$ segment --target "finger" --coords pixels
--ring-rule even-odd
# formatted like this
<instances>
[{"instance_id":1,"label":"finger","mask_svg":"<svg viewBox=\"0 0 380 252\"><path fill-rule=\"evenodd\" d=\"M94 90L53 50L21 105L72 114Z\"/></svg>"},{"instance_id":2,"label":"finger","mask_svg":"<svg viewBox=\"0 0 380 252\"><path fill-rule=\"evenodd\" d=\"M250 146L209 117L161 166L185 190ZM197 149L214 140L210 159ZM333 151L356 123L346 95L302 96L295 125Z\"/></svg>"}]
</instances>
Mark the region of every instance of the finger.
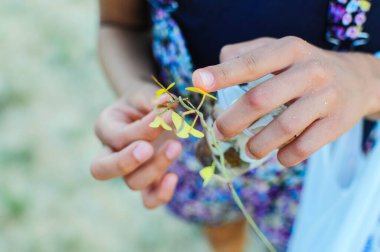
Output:
<instances>
[{"instance_id":1,"label":"finger","mask_svg":"<svg viewBox=\"0 0 380 252\"><path fill-rule=\"evenodd\" d=\"M124 149L118 152L113 152L109 149L105 150L102 155L95 159L91 167L91 170L93 177L99 180L104 180L114 178L120 176L124 176L130 173L153 156L154 149L150 143L143 141L138 141L133 143Z\"/></svg>"},{"instance_id":2,"label":"finger","mask_svg":"<svg viewBox=\"0 0 380 252\"><path fill-rule=\"evenodd\" d=\"M178 180L178 176L173 173L169 173L164 176L160 182L150 188L146 189L147 190L142 191L142 195L145 208L152 209L158 207L168 202L173 196Z\"/></svg>"},{"instance_id":3,"label":"finger","mask_svg":"<svg viewBox=\"0 0 380 252\"><path fill-rule=\"evenodd\" d=\"M154 96L156 92L159 88L155 85L152 85L152 83L143 83L139 88L139 92L134 93L134 95L132 95L128 98L127 103L136 108L144 114L147 114L153 110L154 106L155 105L151 102L146 102L148 101L152 101L154 100Z\"/></svg>"},{"instance_id":4,"label":"finger","mask_svg":"<svg viewBox=\"0 0 380 252\"><path fill-rule=\"evenodd\" d=\"M173 94L170 95L166 93L163 94L156 99L154 99L152 103L154 105L152 106L157 106L169 101L172 95L174 97L176 96Z\"/></svg>"},{"instance_id":5,"label":"finger","mask_svg":"<svg viewBox=\"0 0 380 252\"><path fill-rule=\"evenodd\" d=\"M156 112L152 111L147 115L140 119L130 123L125 123L124 125L119 121L118 121L113 118L105 118L101 120L98 124L97 129L97 136L104 144L109 146L116 150L120 150L131 143L135 141L140 140L152 141L156 139L163 131L162 127L157 128L153 128L148 125L154 120L157 115ZM161 116L164 118L166 122L170 123L170 116L168 112Z\"/></svg>"},{"instance_id":6,"label":"finger","mask_svg":"<svg viewBox=\"0 0 380 252\"><path fill-rule=\"evenodd\" d=\"M315 121L326 116L328 113L330 107L328 102L325 102L330 99L323 94L319 95L315 95L301 98L296 101L288 108L257 134L248 141L247 146L249 153L255 158L260 159L266 156L274 150L287 143L302 132Z\"/></svg>"},{"instance_id":7,"label":"finger","mask_svg":"<svg viewBox=\"0 0 380 252\"><path fill-rule=\"evenodd\" d=\"M285 37L287 38L280 39L261 47L251 51L239 57L220 64L196 70L193 74L193 81L194 85L206 91L210 92L225 88L229 86L245 83L262 77L268 74L282 70L290 66L311 50L311 46L301 39L293 37Z\"/></svg>"},{"instance_id":8,"label":"finger","mask_svg":"<svg viewBox=\"0 0 380 252\"><path fill-rule=\"evenodd\" d=\"M158 150L153 159L148 162L132 173L124 177L124 179L129 188L133 190L141 190L146 188L163 175L170 166L178 157L182 151L182 147L180 142L173 140L169 140Z\"/></svg>"},{"instance_id":9,"label":"finger","mask_svg":"<svg viewBox=\"0 0 380 252\"><path fill-rule=\"evenodd\" d=\"M215 125L215 131L219 140L228 139L240 133L261 117L284 104L285 104L299 97L307 91L310 86L315 86L314 84L315 80L309 75L309 67L301 66L295 66L282 73L271 78L254 88L250 90L217 118Z\"/></svg>"},{"instance_id":10,"label":"finger","mask_svg":"<svg viewBox=\"0 0 380 252\"><path fill-rule=\"evenodd\" d=\"M169 101L170 99L171 98L176 96L173 94L163 93L165 94L163 94L156 98L152 97L152 99L148 99L145 97L137 96L130 99L133 101L129 102L139 108L139 112L140 110L145 115L149 113L156 107ZM173 104L173 106L174 108L176 104ZM152 102L147 102L147 101L151 101Z\"/></svg>"},{"instance_id":11,"label":"finger","mask_svg":"<svg viewBox=\"0 0 380 252\"><path fill-rule=\"evenodd\" d=\"M221 49L220 56L220 61L223 62L230 60L246 53L247 53L252 50L256 49L269 43L274 41L276 39L267 37L262 37L264 38L261 38L245 42L226 45Z\"/></svg>"},{"instance_id":12,"label":"finger","mask_svg":"<svg viewBox=\"0 0 380 252\"><path fill-rule=\"evenodd\" d=\"M315 152L326 144L331 142L338 138L342 133L344 129L338 129L336 125L341 125L338 119L330 116L315 122L308 128L298 137L293 141L279 150L278 157L280 163L287 167L296 165L305 160Z\"/></svg>"},{"instance_id":13,"label":"finger","mask_svg":"<svg viewBox=\"0 0 380 252\"><path fill-rule=\"evenodd\" d=\"M115 104L105 109L99 116L95 125L95 133L99 140L106 145L110 145L115 142L124 132L127 124L140 119L144 116L141 112L134 108L118 102Z\"/></svg>"}]
</instances>

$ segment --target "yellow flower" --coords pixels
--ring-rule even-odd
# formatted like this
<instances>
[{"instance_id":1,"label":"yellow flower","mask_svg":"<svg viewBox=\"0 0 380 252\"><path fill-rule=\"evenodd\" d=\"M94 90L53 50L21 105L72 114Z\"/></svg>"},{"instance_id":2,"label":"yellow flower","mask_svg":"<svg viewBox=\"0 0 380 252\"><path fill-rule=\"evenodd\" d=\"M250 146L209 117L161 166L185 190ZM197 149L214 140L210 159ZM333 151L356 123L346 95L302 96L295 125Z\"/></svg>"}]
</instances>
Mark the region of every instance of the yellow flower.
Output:
<instances>
[{"instance_id":1,"label":"yellow flower","mask_svg":"<svg viewBox=\"0 0 380 252\"><path fill-rule=\"evenodd\" d=\"M216 100L218 99L214 96L198 88L194 87L187 87L186 90L189 90L187 91L198 93L211 98L215 100Z\"/></svg>"},{"instance_id":2,"label":"yellow flower","mask_svg":"<svg viewBox=\"0 0 380 252\"><path fill-rule=\"evenodd\" d=\"M156 99L161 96L161 95L165 93L169 93L169 89L171 89L175 84L176 83L171 83L167 88L163 88L158 90L155 95L155 99Z\"/></svg>"},{"instance_id":3,"label":"yellow flower","mask_svg":"<svg viewBox=\"0 0 380 252\"><path fill-rule=\"evenodd\" d=\"M203 138L204 136L204 134L190 126L179 114L173 111L172 112L172 120L174 124L177 131L176 135L181 138L187 138L191 135L197 138Z\"/></svg>"},{"instance_id":4,"label":"yellow flower","mask_svg":"<svg viewBox=\"0 0 380 252\"><path fill-rule=\"evenodd\" d=\"M199 173L203 180L203 186L206 186L211 180L214 175L215 171L215 163L214 163L210 166L206 167L201 170L200 171Z\"/></svg>"},{"instance_id":5,"label":"yellow flower","mask_svg":"<svg viewBox=\"0 0 380 252\"><path fill-rule=\"evenodd\" d=\"M156 99L162 95L162 94L167 93L169 94L169 90L174 86L175 86L175 83L171 83L166 89L163 84L158 81L153 75L152 78L157 84L158 85L162 88L158 90L155 95L155 99Z\"/></svg>"},{"instance_id":6,"label":"yellow flower","mask_svg":"<svg viewBox=\"0 0 380 252\"><path fill-rule=\"evenodd\" d=\"M156 116L154 121L149 124L149 126L153 128L157 128L161 126L162 128L166 130L171 131L172 129L164 120L162 117L158 116Z\"/></svg>"}]
</instances>

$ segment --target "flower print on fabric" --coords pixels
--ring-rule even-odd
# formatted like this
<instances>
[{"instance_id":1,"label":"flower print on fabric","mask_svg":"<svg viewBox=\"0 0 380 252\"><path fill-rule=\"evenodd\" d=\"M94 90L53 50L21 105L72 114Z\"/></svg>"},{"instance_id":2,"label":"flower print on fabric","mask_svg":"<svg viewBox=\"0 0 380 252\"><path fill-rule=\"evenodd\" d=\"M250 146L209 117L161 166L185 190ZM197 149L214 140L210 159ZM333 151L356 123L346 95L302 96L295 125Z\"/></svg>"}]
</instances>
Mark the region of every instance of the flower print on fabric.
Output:
<instances>
[{"instance_id":1,"label":"flower print on fabric","mask_svg":"<svg viewBox=\"0 0 380 252\"><path fill-rule=\"evenodd\" d=\"M306 162L294 167L284 169L278 162L276 158L272 157L261 166L234 179L233 183L248 210L262 230L279 251L285 251L291 232L301 194L306 166ZM185 220L209 225L226 223L243 218L239 208L235 204L228 189L224 184L214 180L206 187L202 187L203 181L198 172L205 165L210 164L210 156L197 138L180 139L185 148L180 158L175 162L171 168L179 177L179 182L172 200L168 204L169 210L177 216ZM172 18L171 13L177 10L178 5L176 1L170 0L150 0L152 10L153 32L153 54L160 68L161 79L167 83L175 81L178 94L189 96L185 88L191 85L191 77L194 67L183 35L176 21ZM355 12L346 12L346 5L351 1L345 0L336 0L330 5L329 18L330 25L328 32L333 38L344 41L353 36L361 36L363 28L346 30L351 26L363 25L366 19L366 12L358 10L362 4L360 2ZM373 142L367 142L368 150L373 146ZM356 6L350 5L350 11L354 10ZM212 104L208 104L208 109L212 110Z\"/></svg>"},{"instance_id":2,"label":"flower print on fabric","mask_svg":"<svg viewBox=\"0 0 380 252\"><path fill-rule=\"evenodd\" d=\"M300 197L306 162L291 168L285 169L279 164L276 158L272 157L260 167L250 171L234 179L233 183L249 212L272 243L280 251L285 251L292 227ZM214 225L231 222L243 218L241 211L236 205L227 186L214 180L206 187L202 187L203 181L198 172L201 168L210 163L212 159L205 146L200 140L193 138L180 139L184 148L181 157L171 166L170 170L178 175L179 181L173 198L168 205L169 210L180 218L190 221L203 224ZM176 21L172 18L171 13L177 9L178 5L175 1L167 0L151 0L153 28L153 54L160 68L161 79L167 83L176 82L177 94L189 96L185 88L192 85L191 77L193 69L192 59L188 51L184 37ZM205 116L211 115L213 109L213 104L208 102L205 106Z\"/></svg>"},{"instance_id":3,"label":"flower print on fabric","mask_svg":"<svg viewBox=\"0 0 380 252\"><path fill-rule=\"evenodd\" d=\"M352 50L356 47L367 43L370 35L363 31L363 28L367 19L367 14L371 7L371 0L330 0L328 15L328 25L326 35L327 41L334 45L336 50ZM376 122L365 120L364 125L364 133L362 147L364 153L367 154L373 149L376 143Z\"/></svg>"},{"instance_id":4,"label":"flower print on fabric","mask_svg":"<svg viewBox=\"0 0 380 252\"><path fill-rule=\"evenodd\" d=\"M192 82L192 78L193 66L191 57L187 49L185 40L179 27L175 20L169 15L178 8L178 4L176 1L168 0L149 0L152 7L153 37L153 51L154 57L157 62L160 69L160 79L170 82L170 83L175 82L176 84L175 88L177 92L187 96L193 101L197 102L198 96L191 93L184 89Z\"/></svg>"},{"instance_id":5,"label":"flower print on fabric","mask_svg":"<svg viewBox=\"0 0 380 252\"><path fill-rule=\"evenodd\" d=\"M356 46L362 45L367 43L369 36L367 33L363 32L363 26L367 18L367 13L370 9L371 5L371 0L331 0L329 5L328 20L328 24L326 37L329 42L337 46L347 45L355 47Z\"/></svg>"}]
</instances>

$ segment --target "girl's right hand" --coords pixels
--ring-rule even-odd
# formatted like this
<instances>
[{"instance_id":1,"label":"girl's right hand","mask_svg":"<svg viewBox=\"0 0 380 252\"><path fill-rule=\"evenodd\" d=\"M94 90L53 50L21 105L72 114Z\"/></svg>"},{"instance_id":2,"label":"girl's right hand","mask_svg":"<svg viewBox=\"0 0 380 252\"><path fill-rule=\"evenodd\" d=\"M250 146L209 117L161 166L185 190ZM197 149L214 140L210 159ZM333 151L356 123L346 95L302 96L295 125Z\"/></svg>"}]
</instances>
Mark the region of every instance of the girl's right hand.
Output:
<instances>
[{"instance_id":1,"label":"girl's right hand","mask_svg":"<svg viewBox=\"0 0 380 252\"><path fill-rule=\"evenodd\" d=\"M154 119L156 115L153 110L154 104L153 99L156 89L152 85L139 91L129 98L121 98L102 112L96 124L96 135L105 146L102 152L93 162L91 168L92 175L97 179L102 180L106 180L122 176L129 189L141 191L144 204L147 208L154 208L166 203L172 198L178 179L177 175L173 173L165 173L170 165L177 159L181 152L182 148L181 143L173 139L163 138L163 130L160 128L152 128L148 126Z\"/></svg>"}]
</instances>

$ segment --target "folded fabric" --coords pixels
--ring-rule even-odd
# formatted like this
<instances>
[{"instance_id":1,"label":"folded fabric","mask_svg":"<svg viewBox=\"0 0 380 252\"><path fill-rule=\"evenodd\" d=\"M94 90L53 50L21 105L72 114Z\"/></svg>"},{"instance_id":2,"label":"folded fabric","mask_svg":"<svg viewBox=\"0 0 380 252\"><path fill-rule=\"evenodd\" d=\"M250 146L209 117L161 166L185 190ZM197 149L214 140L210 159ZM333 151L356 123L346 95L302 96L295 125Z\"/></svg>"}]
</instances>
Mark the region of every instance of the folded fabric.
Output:
<instances>
[{"instance_id":1,"label":"folded fabric","mask_svg":"<svg viewBox=\"0 0 380 252\"><path fill-rule=\"evenodd\" d=\"M293 233L289 246L288 251L293 252L318 252L323 251L330 252L358 252L365 251L368 239L378 223L380 215L380 144L376 145L374 149L366 156L361 148L363 120L352 129L336 141L324 147L310 158L308 162L308 170L305 180L302 198ZM371 251L376 251L380 250L380 244L376 244ZM377 127L376 136L378 140L380 136L380 131ZM380 52L375 55L380 57Z\"/></svg>"}]
</instances>

